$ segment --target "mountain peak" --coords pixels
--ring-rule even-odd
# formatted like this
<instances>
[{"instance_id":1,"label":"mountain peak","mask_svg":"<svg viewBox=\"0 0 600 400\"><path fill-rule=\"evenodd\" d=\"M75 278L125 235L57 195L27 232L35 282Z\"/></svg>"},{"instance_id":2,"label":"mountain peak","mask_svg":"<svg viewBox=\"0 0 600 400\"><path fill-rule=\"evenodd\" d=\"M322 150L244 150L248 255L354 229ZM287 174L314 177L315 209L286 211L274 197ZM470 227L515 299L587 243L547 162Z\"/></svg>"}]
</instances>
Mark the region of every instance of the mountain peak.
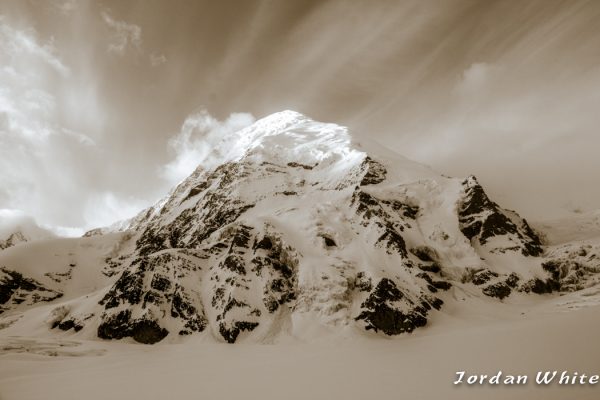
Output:
<instances>
[{"instance_id":1,"label":"mountain peak","mask_svg":"<svg viewBox=\"0 0 600 400\"><path fill-rule=\"evenodd\" d=\"M349 136L347 128L333 123L327 123L314 120L298 112L289 110L285 110L270 115L259 120L250 126L240 131L238 135L242 139L250 139L250 143L257 145L265 141L280 148L283 147L292 147L299 144L305 144L319 138L325 138L334 139L334 136L342 137L349 140ZM266 138L286 136L288 140L281 139L271 142Z\"/></svg>"},{"instance_id":2,"label":"mountain peak","mask_svg":"<svg viewBox=\"0 0 600 400\"><path fill-rule=\"evenodd\" d=\"M254 159L269 162L287 161L303 158L305 162L316 163L333 154L346 153L350 151L351 140L347 128L336 124L319 122L295 111L285 110L265 117L245 128L206 144L210 150L204 158L198 161L200 170L208 171L229 162L238 161L244 157L250 157Z\"/></svg>"},{"instance_id":3,"label":"mountain peak","mask_svg":"<svg viewBox=\"0 0 600 400\"><path fill-rule=\"evenodd\" d=\"M261 122L266 124L285 123L292 123L304 120L313 120L302 113L292 110L284 110L282 111L276 112L269 115L260 119L256 122Z\"/></svg>"},{"instance_id":4,"label":"mountain peak","mask_svg":"<svg viewBox=\"0 0 600 400\"><path fill-rule=\"evenodd\" d=\"M280 335L305 333L301 320L335 329L355 328L394 335L420 328L464 293L503 299L514 293L544 293L596 284L594 273L581 273L560 261L544 262L545 246L523 218L492 201L473 176L463 179L445 177L419 164L361 140L353 141L346 127L315 121L295 111L284 111L269 116L210 145L209 157L164 199L118 228L128 231L114 247L101 244L110 237L89 237L81 240L99 245L97 259L104 261L91 272L81 270L68 251L55 274L41 274L30 268L27 276L4 260L5 310L31 305L38 301L54 301L64 294L64 305L56 307L49 317L49 326L106 339L130 338L148 344L206 332L217 339L232 343L238 340L269 341ZM86 283L73 290L78 274ZM90 274L97 274L97 284L89 285ZM92 294L88 292L90 286L102 288Z\"/></svg>"},{"instance_id":5,"label":"mountain peak","mask_svg":"<svg viewBox=\"0 0 600 400\"><path fill-rule=\"evenodd\" d=\"M17 210L6 210L0 210L0 250L13 246L17 244L34 240L54 238L55 234L46 229L39 226L33 218Z\"/></svg>"}]
</instances>

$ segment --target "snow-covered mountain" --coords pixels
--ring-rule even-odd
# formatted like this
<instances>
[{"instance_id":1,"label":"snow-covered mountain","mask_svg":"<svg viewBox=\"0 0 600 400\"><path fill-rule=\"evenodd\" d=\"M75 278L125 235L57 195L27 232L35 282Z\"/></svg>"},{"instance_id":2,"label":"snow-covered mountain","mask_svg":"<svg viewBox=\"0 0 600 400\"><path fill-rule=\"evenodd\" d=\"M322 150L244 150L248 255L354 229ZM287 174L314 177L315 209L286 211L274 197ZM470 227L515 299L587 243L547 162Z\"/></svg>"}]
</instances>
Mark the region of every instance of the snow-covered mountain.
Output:
<instances>
[{"instance_id":1,"label":"snow-covered mountain","mask_svg":"<svg viewBox=\"0 0 600 400\"><path fill-rule=\"evenodd\" d=\"M129 337L146 344L201 335L232 343L241 339L265 343L283 336L303 337L318 332L376 333L394 335L412 331L467 301L503 301L515 297L581 289L596 283L599 247L589 248L584 259L574 265L564 257L547 256L557 250L547 246L523 218L491 201L475 177L450 178L371 143L353 139L345 127L318 122L288 110L262 119L216 147L210 159L170 192L168 196L129 221L90 232L80 239L58 239L7 250L0 254L0 311L5 311L5 329L60 330L88 338L119 339Z\"/></svg>"},{"instance_id":2,"label":"snow-covered mountain","mask_svg":"<svg viewBox=\"0 0 600 400\"><path fill-rule=\"evenodd\" d=\"M0 251L18 244L31 241L51 238L56 237L52 232L39 226L32 218L10 210L0 210Z\"/></svg>"},{"instance_id":3,"label":"snow-covered mountain","mask_svg":"<svg viewBox=\"0 0 600 400\"><path fill-rule=\"evenodd\" d=\"M16 231L8 234L7 238L0 239L0 250L7 249L5 248L11 247L17 244L26 242L29 239L20 231Z\"/></svg>"}]
</instances>

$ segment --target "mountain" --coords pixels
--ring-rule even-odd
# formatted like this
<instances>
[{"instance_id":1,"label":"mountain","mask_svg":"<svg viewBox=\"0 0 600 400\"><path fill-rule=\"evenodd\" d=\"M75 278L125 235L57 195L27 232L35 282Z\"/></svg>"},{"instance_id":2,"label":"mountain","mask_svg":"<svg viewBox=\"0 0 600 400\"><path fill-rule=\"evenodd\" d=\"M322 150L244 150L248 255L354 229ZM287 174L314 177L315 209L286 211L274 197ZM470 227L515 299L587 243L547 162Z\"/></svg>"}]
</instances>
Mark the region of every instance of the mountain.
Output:
<instances>
[{"instance_id":1,"label":"mountain","mask_svg":"<svg viewBox=\"0 0 600 400\"><path fill-rule=\"evenodd\" d=\"M21 231L17 231L9 234L5 239L1 240L0 241L0 250L2 250L15 245L21 243L28 241L28 239Z\"/></svg>"},{"instance_id":2,"label":"mountain","mask_svg":"<svg viewBox=\"0 0 600 400\"><path fill-rule=\"evenodd\" d=\"M3 212L4 210L0 210L0 251L18 244L31 241L52 238L56 236L50 231L41 227L30 217L13 212Z\"/></svg>"},{"instance_id":3,"label":"mountain","mask_svg":"<svg viewBox=\"0 0 600 400\"><path fill-rule=\"evenodd\" d=\"M6 316L5 329L49 332L56 328L81 337L111 339L132 338L141 343L182 340L192 334L232 343L241 340L271 342L287 336L302 338L326 332L391 335L410 332L467 303L501 302L532 295L577 290L593 285L600 268L598 247L591 247L577 265L562 256L547 256L555 250L514 211L506 210L491 200L475 177L449 178L367 141L353 139L345 127L314 121L296 112L284 111L260 120L215 147L212 156L154 206L117 225L88 232L83 238L48 241L6 250L0 256L0 304Z\"/></svg>"}]
</instances>

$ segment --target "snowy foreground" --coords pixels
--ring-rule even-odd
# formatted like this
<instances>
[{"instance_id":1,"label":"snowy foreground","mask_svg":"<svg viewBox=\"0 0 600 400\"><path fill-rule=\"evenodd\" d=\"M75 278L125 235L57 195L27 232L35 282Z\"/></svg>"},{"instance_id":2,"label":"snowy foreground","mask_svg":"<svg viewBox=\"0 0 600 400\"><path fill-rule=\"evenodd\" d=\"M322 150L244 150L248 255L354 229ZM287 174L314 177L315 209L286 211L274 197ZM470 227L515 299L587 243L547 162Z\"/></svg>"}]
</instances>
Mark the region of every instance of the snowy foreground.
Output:
<instances>
[{"instance_id":1,"label":"snowy foreground","mask_svg":"<svg viewBox=\"0 0 600 400\"><path fill-rule=\"evenodd\" d=\"M465 370L469 373L493 374L500 370L507 374L528 374L532 379L539 370L566 370L592 374L600 373L600 346L596 345L600 332L600 306L593 289L547 301L521 305L486 306L458 313L456 317L401 338L386 340L330 337L310 343L290 342L270 345L240 344L234 346L197 341L178 344L141 345L134 342L85 341L11 336L0 336L0 396L1 400L24 399L151 399L177 398L220 399L366 399L370 398L451 399L597 399L600 387L587 385L565 386L558 385L540 386L532 382L522 386L453 386L456 371Z\"/></svg>"}]
</instances>

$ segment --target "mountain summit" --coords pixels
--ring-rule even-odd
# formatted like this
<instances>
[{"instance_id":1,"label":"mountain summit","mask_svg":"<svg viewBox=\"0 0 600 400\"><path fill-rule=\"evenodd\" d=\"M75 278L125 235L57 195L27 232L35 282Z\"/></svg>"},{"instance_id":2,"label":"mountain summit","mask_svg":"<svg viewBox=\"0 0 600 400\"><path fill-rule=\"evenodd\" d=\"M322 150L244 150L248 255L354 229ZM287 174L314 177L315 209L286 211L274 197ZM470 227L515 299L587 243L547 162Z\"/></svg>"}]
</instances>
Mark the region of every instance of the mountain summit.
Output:
<instances>
[{"instance_id":1,"label":"mountain summit","mask_svg":"<svg viewBox=\"0 0 600 400\"><path fill-rule=\"evenodd\" d=\"M160 202L119 225L116 233L106 229L89 232L85 238L57 240L37 247L39 254L51 251L63 254L43 275L33 267L18 269L16 250L0 258L4 278L0 277L3 309L23 313L40 301L48 301L46 323L49 329L57 328L78 334L109 339L132 338L144 344L202 333L230 343L242 339L267 343L283 335L299 337L321 328L396 335L425 326L436 314L445 312L445 304L469 297L491 298L500 301L514 295L578 289L595 281L594 268L583 275L543 258L546 251L537 233L516 212L505 210L490 199L474 176L461 179L444 177L426 167L369 143L353 140L344 126L318 122L291 110L270 115L214 145L201 165Z\"/></svg>"}]
</instances>

